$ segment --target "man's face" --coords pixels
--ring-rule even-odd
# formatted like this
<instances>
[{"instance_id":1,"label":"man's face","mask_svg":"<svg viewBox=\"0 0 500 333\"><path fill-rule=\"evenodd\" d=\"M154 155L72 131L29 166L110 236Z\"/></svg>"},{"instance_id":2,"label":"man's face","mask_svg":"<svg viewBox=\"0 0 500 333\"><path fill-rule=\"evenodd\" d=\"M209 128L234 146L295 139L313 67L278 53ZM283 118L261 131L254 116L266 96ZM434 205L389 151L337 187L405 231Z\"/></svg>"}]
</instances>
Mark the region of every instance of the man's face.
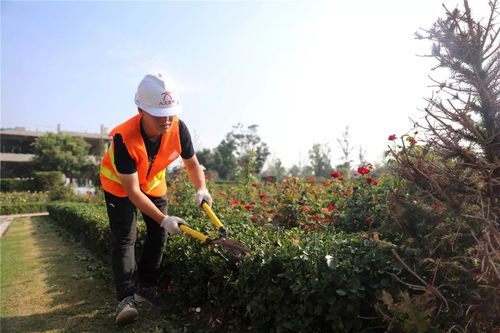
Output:
<instances>
[{"instance_id":1,"label":"man's face","mask_svg":"<svg viewBox=\"0 0 500 333\"><path fill-rule=\"evenodd\" d=\"M160 117L156 117L151 115L147 112L139 109L139 112L142 116L142 124L145 131L148 136L157 136L166 133L171 126L176 116Z\"/></svg>"}]
</instances>

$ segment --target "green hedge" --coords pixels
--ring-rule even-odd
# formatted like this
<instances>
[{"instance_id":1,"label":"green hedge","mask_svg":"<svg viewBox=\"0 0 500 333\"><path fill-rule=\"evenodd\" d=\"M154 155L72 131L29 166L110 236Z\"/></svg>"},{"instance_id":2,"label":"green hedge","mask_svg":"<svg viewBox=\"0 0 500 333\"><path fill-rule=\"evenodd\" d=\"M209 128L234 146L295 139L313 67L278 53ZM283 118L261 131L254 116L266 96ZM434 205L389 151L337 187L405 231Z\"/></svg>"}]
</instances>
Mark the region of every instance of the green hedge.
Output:
<instances>
[{"instance_id":1,"label":"green hedge","mask_svg":"<svg viewBox=\"0 0 500 333\"><path fill-rule=\"evenodd\" d=\"M36 185L34 180L32 179L28 179L6 178L1 178L0 181L0 188L1 192L25 191L32 191L36 190Z\"/></svg>"},{"instance_id":2,"label":"green hedge","mask_svg":"<svg viewBox=\"0 0 500 333\"><path fill-rule=\"evenodd\" d=\"M0 188L1 192L28 191L47 191L52 189L55 187L59 187L64 185L64 176L62 172L58 171L39 171L34 173L34 177L29 179L7 178L0 178Z\"/></svg>"},{"instance_id":3,"label":"green hedge","mask_svg":"<svg viewBox=\"0 0 500 333\"><path fill-rule=\"evenodd\" d=\"M358 332L369 327L385 327L374 308L381 290L396 292L397 284L389 273L400 274L400 268L391 255L391 246L361 238L355 235L336 234L332 231L316 232L305 232L299 228L285 229L270 225L256 226L246 221L230 225L230 236L252 248L252 255L239 261L231 257L219 246L209 246L186 235L176 235L170 238L166 246L161 279L163 286L170 286L172 300L176 307L186 308L195 307L216 309L224 314L224 321L236 321L251 326L258 332ZM48 205L50 214L57 223L73 233L98 254L108 254L110 250L109 233L105 207L79 203L57 203ZM214 229L206 218L192 218L190 226L202 232ZM140 223L138 227L138 247L145 236L144 225Z\"/></svg>"},{"instance_id":4,"label":"green hedge","mask_svg":"<svg viewBox=\"0 0 500 333\"><path fill-rule=\"evenodd\" d=\"M109 255L111 249L110 244L108 223L105 206L75 202L55 202L48 205L47 209L51 218L59 225L72 234L76 239L81 241L90 249L99 255Z\"/></svg>"},{"instance_id":5,"label":"green hedge","mask_svg":"<svg viewBox=\"0 0 500 333\"><path fill-rule=\"evenodd\" d=\"M64 184L64 174L59 171L39 171L34 173L34 178L36 185L39 190L46 191L51 190L58 187L62 187Z\"/></svg>"},{"instance_id":6,"label":"green hedge","mask_svg":"<svg viewBox=\"0 0 500 333\"><path fill-rule=\"evenodd\" d=\"M232 226L231 237L239 240L252 249L252 255L239 262L226 254L221 248L208 246L186 236L175 236L167 243L166 254L163 261L162 281L170 281L170 288L177 303L186 307L216 307L229 318L245 318L259 332L358 332L368 327L384 326L380 319L363 320L359 318L378 318L374 306L381 290L395 291L397 285L389 273L399 274L401 268L393 259L389 246L380 244L352 235L328 233L305 233L299 229L275 229L241 224Z\"/></svg>"},{"instance_id":7,"label":"green hedge","mask_svg":"<svg viewBox=\"0 0 500 333\"><path fill-rule=\"evenodd\" d=\"M2 203L0 207L0 215L22 214L29 213L34 213L43 212L47 211L48 202L33 202L29 203L20 203L6 204Z\"/></svg>"},{"instance_id":8,"label":"green hedge","mask_svg":"<svg viewBox=\"0 0 500 333\"><path fill-rule=\"evenodd\" d=\"M2 192L0 195L0 215L5 215L25 213L30 213L43 212L47 210L47 206L49 201L49 197L47 192Z\"/></svg>"}]
</instances>

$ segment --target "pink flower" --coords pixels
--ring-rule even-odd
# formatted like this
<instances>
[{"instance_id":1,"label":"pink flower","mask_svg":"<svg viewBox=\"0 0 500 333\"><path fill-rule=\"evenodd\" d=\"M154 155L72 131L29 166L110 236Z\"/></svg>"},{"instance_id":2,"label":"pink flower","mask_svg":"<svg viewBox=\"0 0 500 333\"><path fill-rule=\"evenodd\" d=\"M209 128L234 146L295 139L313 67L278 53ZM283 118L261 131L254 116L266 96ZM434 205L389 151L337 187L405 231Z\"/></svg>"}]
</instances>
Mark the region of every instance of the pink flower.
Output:
<instances>
[{"instance_id":1,"label":"pink flower","mask_svg":"<svg viewBox=\"0 0 500 333\"><path fill-rule=\"evenodd\" d=\"M388 139L389 140L396 140L397 138L395 134L393 134L389 136Z\"/></svg>"},{"instance_id":2,"label":"pink flower","mask_svg":"<svg viewBox=\"0 0 500 333\"><path fill-rule=\"evenodd\" d=\"M341 172L335 171L337 172L333 172L329 175L331 175L331 177L335 178L339 178L341 176Z\"/></svg>"},{"instance_id":3,"label":"pink flower","mask_svg":"<svg viewBox=\"0 0 500 333\"><path fill-rule=\"evenodd\" d=\"M270 182L274 181L274 178L272 177L267 177L267 181L271 181Z\"/></svg>"},{"instance_id":4,"label":"pink flower","mask_svg":"<svg viewBox=\"0 0 500 333\"><path fill-rule=\"evenodd\" d=\"M362 166L363 167L359 167L357 170L358 173L364 175L364 174L368 174L370 171L369 169Z\"/></svg>"},{"instance_id":5,"label":"pink flower","mask_svg":"<svg viewBox=\"0 0 500 333\"><path fill-rule=\"evenodd\" d=\"M239 204L239 201L238 200L234 200L229 203L231 205Z\"/></svg>"}]
</instances>

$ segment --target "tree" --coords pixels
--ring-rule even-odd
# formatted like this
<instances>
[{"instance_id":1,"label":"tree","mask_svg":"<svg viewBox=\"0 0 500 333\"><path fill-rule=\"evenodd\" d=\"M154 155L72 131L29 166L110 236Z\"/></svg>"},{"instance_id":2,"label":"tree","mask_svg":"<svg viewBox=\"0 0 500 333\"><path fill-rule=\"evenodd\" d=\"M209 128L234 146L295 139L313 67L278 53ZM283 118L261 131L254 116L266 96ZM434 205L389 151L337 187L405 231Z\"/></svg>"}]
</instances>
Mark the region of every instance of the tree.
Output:
<instances>
[{"instance_id":1,"label":"tree","mask_svg":"<svg viewBox=\"0 0 500 333\"><path fill-rule=\"evenodd\" d=\"M221 179L235 179L237 175L244 175L247 177L258 174L261 170L269 154L268 146L261 139L257 134L257 125L251 125L246 128L241 124L237 124L213 150L205 149L197 153L198 160L210 171L216 172Z\"/></svg>"},{"instance_id":2,"label":"tree","mask_svg":"<svg viewBox=\"0 0 500 333\"><path fill-rule=\"evenodd\" d=\"M412 196L404 196L396 193L392 211L407 240L411 238L418 244L417 252L425 256L414 268L412 275L419 271L418 284L412 287L428 295L430 301L438 306L437 316L446 317L441 310L452 314L447 331L472 332L488 331L499 324L498 317L500 310L500 233L499 229L500 203L500 53L497 0L490 2L491 13L486 22L476 21L473 17L468 1L464 0L464 9L446 10L446 17L436 21L432 28L417 34L417 38L433 41L431 57L437 60L436 69L444 69L449 77L445 80L430 79L435 83L436 92L428 100L428 106L424 109L425 119L423 124L416 124L417 134L422 133L424 140L408 134L401 139L400 148L392 147L391 152L406 188L416 188ZM443 213L429 214L429 206ZM426 220L419 218L411 222L412 216L427 216Z\"/></svg>"},{"instance_id":3,"label":"tree","mask_svg":"<svg viewBox=\"0 0 500 333\"><path fill-rule=\"evenodd\" d=\"M315 143L309 151L309 158L310 166L315 177L329 177L332 171L331 161L330 159L331 151L330 147L326 144L321 144Z\"/></svg>"},{"instance_id":4,"label":"tree","mask_svg":"<svg viewBox=\"0 0 500 333\"><path fill-rule=\"evenodd\" d=\"M214 149L214 164L215 170L218 174L220 178L225 179L235 179L236 163L236 158L234 153L236 148L234 140L227 138L222 140L220 144Z\"/></svg>"},{"instance_id":5,"label":"tree","mask_svg":"<svg viewBox=\"0 0 500 333\"><path fill-rule=\"evenodd\" d=\"M90 144L80 137L74 137L61 133L56 134L52 133L48 133L35 140L36 155L33 161L35 170L42 171L60 171L70 178L82 178L85 171L91 163L88 154L90 148Z\"/></svg>"},{"instance_id":6,"label":"tree","mask_svg":"<svg viewBox=\"0 0 500 333\"><path fill-rule=\"evenodd\" d=\"M342 157L341 159L342 163L336 165L335 169L342 172L346 176L350 175L351 167L351 163L353 162L350 158L350 154L352 153L353 147L350 146L351 139L349 133L349 127L346 125L345 130L341 135L341 138L337 138L338 146L342 152ZM361 158L361 149L360 147L360 160Z\"/></svg>"},{"instance_id":7,"label":"tree","mask_svg":"<svg viewBox=\"0 0 500 333\"><path fill-rule=\"evenodd\" d=\"M244 128L243 124L239 123L233 127L233 130L226 136L226 140L233 140L235 145L235 155L240 166L243 165L254 162L254 173L259 174L269 154L269 150L267 144L263 142L257 132L258 125L254 124Z\"/></svg>"},{"instance_id":8,"label":"tree","mask_svg":"<svg viewBox=\"0 0 500 333\"><path fill-rule=\"evenodd\" d=\"M263 176L270 177L274 177L274 179L278 181L283 178L286 174L286 169L282 164L281 160L278 158L274 158L269 165L269 167L263 172Z\"/></svg>"}]
</instances>

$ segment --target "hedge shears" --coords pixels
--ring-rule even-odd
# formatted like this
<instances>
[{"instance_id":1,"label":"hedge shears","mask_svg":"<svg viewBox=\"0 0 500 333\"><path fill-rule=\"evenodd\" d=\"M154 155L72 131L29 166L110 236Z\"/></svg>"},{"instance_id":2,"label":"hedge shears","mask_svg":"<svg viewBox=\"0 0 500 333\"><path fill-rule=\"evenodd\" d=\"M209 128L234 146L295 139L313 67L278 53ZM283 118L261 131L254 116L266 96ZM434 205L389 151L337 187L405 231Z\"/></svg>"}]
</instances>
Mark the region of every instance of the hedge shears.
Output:
<instances>
[{"instance_id":1,"label":"hedge shears","mask_svg":"<svg viewBox=\"0 0 500 333\"><path fill-rule=\"evenodd\" d=\"M250 249L244 245L236 241L227 238L227 230L220 221L206 201L203 201L201 206L204 211L209 217L214 224L218 229L220 237L216 238L211 238L185 225L180 225L179 228L184 232L210 245L220 244L233 256L237 258L241 258L243 256L248 256L250 253Z\"/></svg>"}]
</instances>

